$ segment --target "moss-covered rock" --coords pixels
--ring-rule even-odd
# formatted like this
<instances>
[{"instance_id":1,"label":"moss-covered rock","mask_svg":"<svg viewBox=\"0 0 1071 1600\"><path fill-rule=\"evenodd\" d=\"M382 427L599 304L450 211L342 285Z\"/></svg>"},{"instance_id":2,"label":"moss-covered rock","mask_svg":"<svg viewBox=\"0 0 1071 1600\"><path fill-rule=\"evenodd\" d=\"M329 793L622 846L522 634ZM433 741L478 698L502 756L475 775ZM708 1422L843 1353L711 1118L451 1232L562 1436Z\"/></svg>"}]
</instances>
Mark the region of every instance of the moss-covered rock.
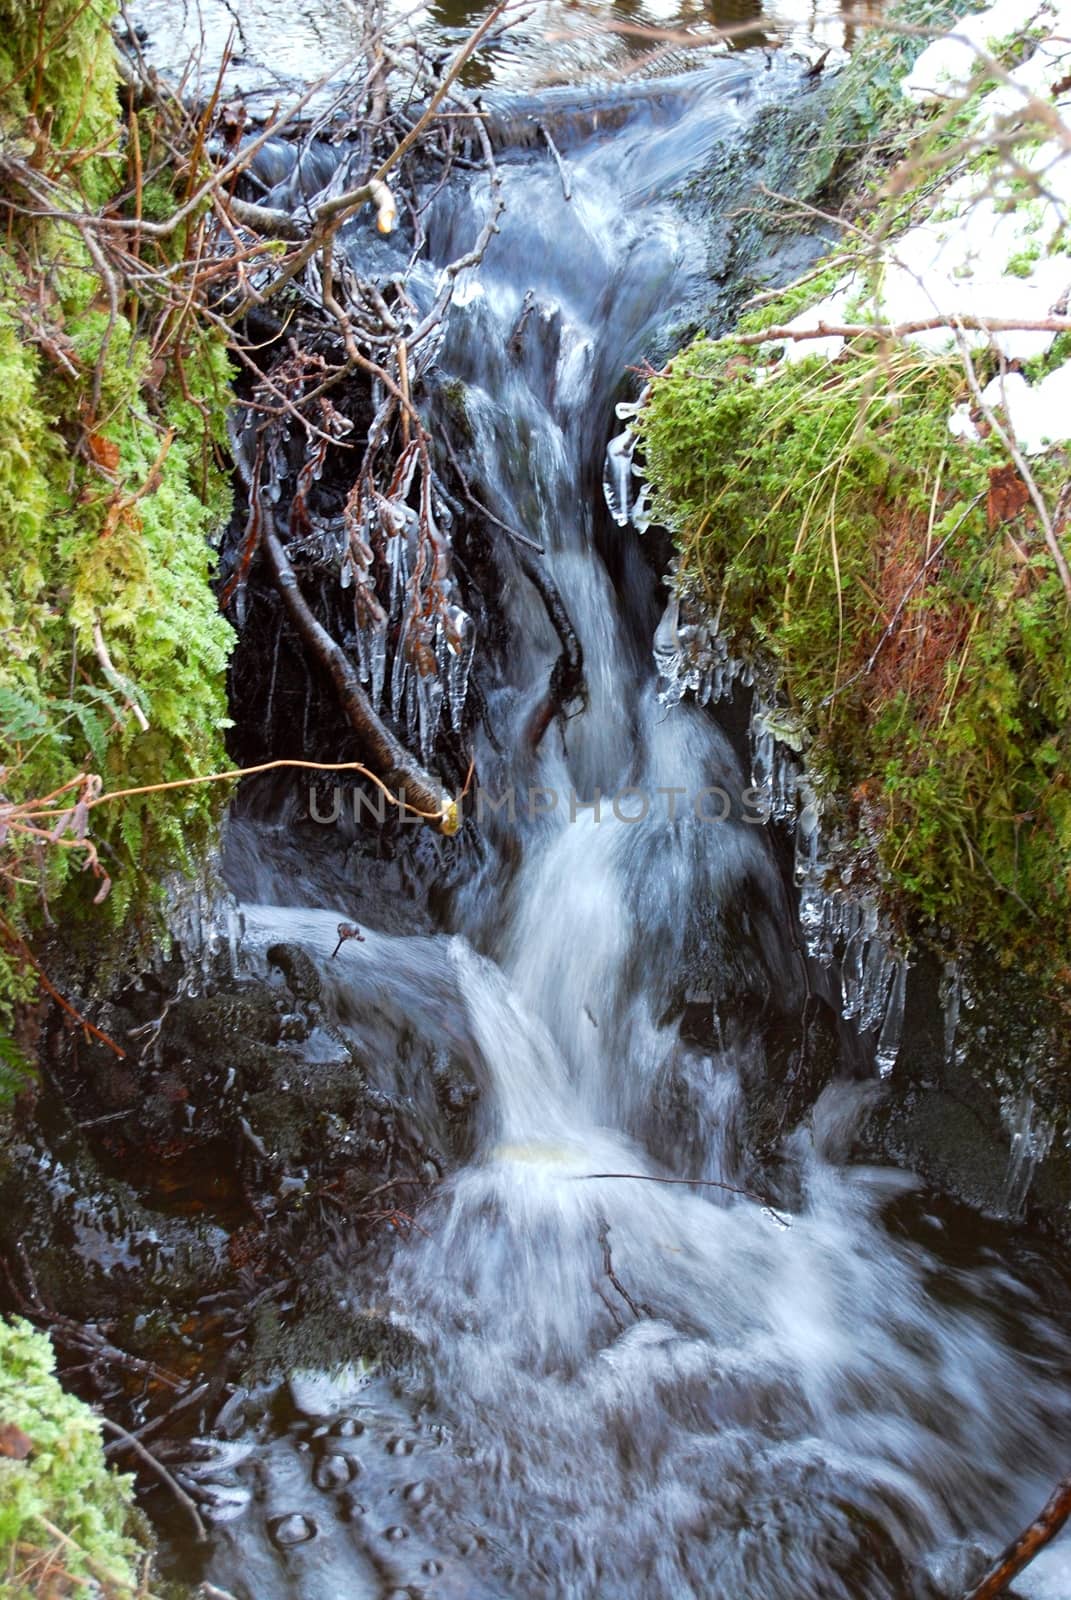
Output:
<instances>
[{"instance_id":1,"label":"moss-covered rock","mask_svg":"<svg viewBox=\"0 0 1071 1600\"><path fill-rule=\"evenodd\" d=\"M101 1446L101 1424L86 1405L63 1390L54 1375L54 1357L49 1339L20 1318L0 1322L0 1570L4 1575L2 1592L12 1600L28 1600L39 1595L93 1592L117 1600L143 1593L142 1580L148 1558L147 1525L133 1505L131 1477L120 1476L107 1465Z\"/></svg>"},{"instance_id":2,"label":"moss-covered rock","mask_svg":"<svg viewBox=\"0 0 1071 1600\"><path fill-rule=\"evenodd\" d=\"M885 242L931 211L943 161L962 167L961 137L980 101L974 87L954 117L932 109L917 113L912 128L919 199L906 191L904 168L875 200L871 234L846 239L832 264L743 319L729 337L696 339L654 383L639 425L658 515L673 529L681 556L677 587L714 617L736 654L752 659L806 745L809 774L825 803L827 826L856 885L869 878L903 935L930 941L945 955L977 953L1030 974L1036 994L1071 999L1066 933L1071 921L1071 640L1066 597L1029 492L997 429L955 438L948 418L1000 369L995 349L977 351L972 374L958 353L867 334L803 358L787 339L747 342L821 302L835 283L859 286L841 305L842 321L881 322L878 290ZM1035 458L1032 476L1052 507L1066 478L1067 450L1061 446ZM865 73L872 52L864 48L851 74ZM906 114L901 106L893 118L902 139ZM985 164L984 138L974 156Z\"/></svg>"},{"instance_id":3,"label":"moss-covered rock","mask_svg":"<svg viewBox=\"0 0 1071 1600\"><path fill-rule=\"evenodd\" d=\"M179 796L139 794L96 808L94 794L150 786L209 772L224 764L225 672L231 637L211 592L212 536L223 524L231 503L223 453L231 372L222 335L168 309L157 292L124 276L125 259L96 225L105 210L120 218L136 207L140 158L125 130L109 23L112 7L53 0L32 8L0 2L0 155L6 192L21 203L8 217L0 254L0 670L0 802L22 808L63 791L37 815L9 812L0 862L0 1023L10 1019L12 1002L37 992L24 950L48 912L56 921L90 915L118 926L151 903L164 870L187 865L217 814L218 793L188 789ZM182 228L173 240L140 247L143 266L166 266L166 251L187 245ZM45 192L58 214L33 216Z\"/></svg>"}]
</instances>

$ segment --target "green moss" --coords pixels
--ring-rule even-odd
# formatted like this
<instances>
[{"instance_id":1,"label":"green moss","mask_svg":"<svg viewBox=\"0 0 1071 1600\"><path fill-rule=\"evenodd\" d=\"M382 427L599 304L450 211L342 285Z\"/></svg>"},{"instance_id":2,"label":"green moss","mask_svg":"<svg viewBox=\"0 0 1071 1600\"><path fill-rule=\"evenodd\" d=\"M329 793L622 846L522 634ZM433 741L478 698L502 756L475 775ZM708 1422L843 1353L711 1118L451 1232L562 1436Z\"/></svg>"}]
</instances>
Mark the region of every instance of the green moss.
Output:
<instances>
[{"instance_id":1,"label":"green moss","mask_svg":"<svg viewBox=\"0 0 1071 1600\"><path fill-rule=\"evenodd\" d=\"M858 339L836 360L781 361L777 348L759 351L731 337L693 342L656 382L640 426L658 514L674 531L681 554L681 582L719 617L736 650L763 662L812 740L808 758L856 876L869 871L905 932L1016 964L1057 996L1071 997L1065 938L1071 912L1071 642L1066 599L1018 476L997 443L956 442L948 431L949 410L971 396L960 362L914 348ZM829 93L827 120L796 192L816 191L829 211L850 179L856 221L829 261L739 322L738 333L752 333L788 321L854 277L860 302L872 298L885 244L940 203L939 184L962 171L985 83L949 106L910 108L898 87L922 40L876 35L858 50ZM974 150L969 162L1027 221L1040 214L1036 186L992 152ZM1052 505L1066 478L1066 455L1052 451L1033 470ZM1071 345L1063 338L1025 370L1034 379L1066 360ZM1024 150L1036 144L1039 130L1025 123L1018 136ZM993 374L990 358L975 358L981 383ZM950 10L906 19L940 25ZM1027 270L1036 247L1028 244L1016 264ZM1011 41L1003 55L1011 65L1023 42Z\"/></svg>"},{"instance_id":2,"label":"green moss","mask_svg":"<svg viewBox=\"0 0 1071 1600\"><path fill-rule=\"evenodd\" d=\"M76 175L82 192L93 202L102 202L114 187L118 166L119 128L117 116L115 61L110 24L118 9L115 0L44 0L30 6L23 0L0 0L0 124L6 134L18 133L33 143L43 142L67 152L66 170Z\"/></svg>"},{"instance_id":3,"label":"green moss","mask_svg":"<svg viewBox=\"0 0 1071 1600\"><path fill-rule=\"evenodd\" d=\"M1046 352L1024 363L1022 369L1024 377L1031 383L1035 383L1071 360L1071 332L1061 332L1055 338Z\"/></svg>"},{"instance_id":4,"label":"green moss","mask_svg":"<svg viewBox=\"0 0 1071 1600\"><path fill-rule=\"evenodd\" d=\"M222 464L231 371L222 337L119 290L118 313L111 316L105 287L77 228L65 222L23 220L0 245L0 636L0 738L3 799L18 806L52 793L82 773L96 774L105 793L209 773L224 763L225 669L231 637L209 586L214 557L210 541L229 514L229 487ZM141 795L72 818L62 843L18 832L9 835L0 878L0 1024L35 988L19 944L33 938L47 904L52 919L105 915L116 925L150 905L163 872L186 864L213 824L220 796L210 790L188 790L178 798ZM121 129L108 4L55 0L37 9L0 3L5 42L0 49L0 132L36 131L37 160L76 210L122 203L117 149ZM148 154L153 131L143 115L138 131ZM77 843L86 822L98 858ZM111 883L102 913L91 903ZM42 833L52 832L56 818L42 817Z\"/></svg>"},{"instance_id":5,"label":"green moss","mask_svg":"<svg viewBox=\"0 0 1071 1600\"><path fill-rule=\"evenodd\" d=\"M949 409L968 395L959 362L903 346L889 351L861 340L835 363L813 358L762 373L755 352L730 339L696 342L656 384L641 426L657 511L678 533L684 580L719 613L737 648L772 661L786 696L815 734L811 757L829 792L841 796L847 835L880 836L879 857L903 921L954 925L964 942L979 941L1047 978L1063 969L1071 895L1071 641L1065 597L1039 532L1024 506L1006 523L986 511L992 473L1015 479L997 445L956 443L946 430ZM1037 467L1043 487L1058 488L1067 463L1055 455Z\"/></svg>"},{"instance_id":6,"label":"green moss","mask_svg":"<svg viewBox=\"0 0 1071 1600\"><path fill-rule=\"evenodd\" d=\"M133 1506L131 1478L119 1476L107 1466L101 1447L101 1424L87 1406L63 1390L54 1375L54 1356L48 1339L19 1318L0 1322L0 1424L18 1432L10 1437L14 1454L0 1453L0 1569L8 1576L2 1592L13 1600L27 1600L46 1591L37 1583L46 1560L55 1579L55 1593L87 1585L114 1600L142 1593L140 1568L146 1561L145 1523Z\"/></svg>"}]
</instances>

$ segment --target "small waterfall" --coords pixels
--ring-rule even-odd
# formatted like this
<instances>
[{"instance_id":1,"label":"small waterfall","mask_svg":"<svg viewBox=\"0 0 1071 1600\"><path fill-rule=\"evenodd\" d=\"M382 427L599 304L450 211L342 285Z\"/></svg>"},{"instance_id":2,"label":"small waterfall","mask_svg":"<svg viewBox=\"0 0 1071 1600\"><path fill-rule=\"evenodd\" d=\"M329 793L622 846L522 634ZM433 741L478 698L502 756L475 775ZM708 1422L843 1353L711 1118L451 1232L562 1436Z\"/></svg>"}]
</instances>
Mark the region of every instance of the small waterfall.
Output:
<instances>
[{"instance_id":1,"label":"small waterfall","mask_svg":"<svg viewBox=\"0 0 1071 1600\"><path fill-rule=\"evenodd\" d=\"M340 1277L339 1305L375 1300L423 1353L429 1375L417 1393L370 1387L333 1418L294 1400L306 1433L270 1436L286 1506L261 1485L242 1519L223 1522L210 1575L242 1600L393 1594L538 1600L931 1600L960 1593L970 1541L998 1543L1040 1504L1071 1424L1058 1332L990 1250L963 1267L944 1264L941 1220L924 1212L913 1231L886 1218L910 1205L911 1179L842 1162L864 1102L855 1086L832 1084L765 1175L748 1149L749 1098L768 1072L771 1037L800 1017L807 991L788 899L751 791L763 790L776 817L795 820L803 940L810 955L840 964L843 1013L874 1036L878 1069L890 1071L900 1046L906 965L889 945L872 902L829 884L819 801L790 755L791 727L759 700L747 773L708 708L750 669L731 659L675 587L665 609L640 547L628 437L613 443L602 504L602 464L626 365L640 360L703 277L705 253L670 198L748 111L750 70L728 63L691 79L661 123L648 102L607 135L589 129L569 148L570 201L548 154L526 150L502 161L508 212L480 273L457 297L438 360L462 393L473 479L493 514L540 544L583 646L588 703L532 747L525 734L559 650L539 596L506 544L500 561L510 640L487 704L503 757L481 739L476 767L516 802L486 822L483 860L453 898L449 928L436 935L366 931L332 958L338 912L277 906L246 909L253 951L286 936L319 960L326 1012L433 1131L436 1109L397 1040L416 1035L464 1062L482 1092L475 1150L393 1248L386 1294ZM447 189L427 220L435 269L472 230L472 193ZM341 1462L337 1520L316 1540L320 1460L329 1445ZM259 1504L275 1530L297 1515L304 1537L282 1550L249 1547Z\"/></svg>"}]
</instances>

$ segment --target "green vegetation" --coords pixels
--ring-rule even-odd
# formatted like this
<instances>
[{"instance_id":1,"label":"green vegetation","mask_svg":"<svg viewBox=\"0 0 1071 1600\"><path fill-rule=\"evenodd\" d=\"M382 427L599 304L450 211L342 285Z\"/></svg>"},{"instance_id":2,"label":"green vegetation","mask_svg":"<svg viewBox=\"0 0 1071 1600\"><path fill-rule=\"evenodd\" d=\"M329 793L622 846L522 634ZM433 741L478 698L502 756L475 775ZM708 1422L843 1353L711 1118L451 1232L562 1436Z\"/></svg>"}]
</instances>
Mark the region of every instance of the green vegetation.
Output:
<instances>
[{"instance_id":1,"label":"green vegetation","mask_svg":"<svg viewBox=\"0 0 1071 1600\"><path fill-rule=\"evenodd\" d=\"M810 758L826 789L847 803L861 842L880 837L879 856L906 920L931 919L1049 976L1063 967L1071 896L1071 640L1065 596L1019 478L995 442L970 446L952 440L946 427L949 408L968 394L958 360L859 340L839 361L802 360L761 381L758 355L729 338L694 343L656 385L641 424L649 472L657 488L656 512L677 529L684 579L720 615L737 648L772 660L788 702L803 714L815 740ZM1042 484L1058 488L1067 465L1062 453L1038 468Z\"/></svg>"},{"instance_id":2,"label":"green vegetation","mask_svg":"<svg viewBox=\"0 0 1071 1600\"><path fill-rule=\"evenodd\" d=\"M1066 937L1071 913L1071 633L1068 604L1027 489L995 436L973 445L951 437L949 410L972 396L961 360L902 343L857 338L835 359L781 360L777 347L747 345L732 336L696 339L656 381L639 425L658 515L674 530L681 555L681 583L716 615L736 651L761 661L809 732L809 763L857 876L865 860L904 932L1016 964L1056 995L1071 997ZM912 162L874 195L869 231L846 237L833 262L739 322L738 334L776 326L822 299L855 261L860 301L875 267L874 245L911 221L917 187L930 191L943 170L962 170L971 103L951 111L917 113L911 129ZM833 139L846 111L870 131L854 91L874 59L868 46L848 69L849 83L831 96ZM1067 475L1067 452L1051 451L1034 471L1049 506L1055 506ZM889 111L897 142L904 140L907 115L902 104ZM1066 353L1064 339L1030 371L1039 375ZM995 370L988 358L976 358L983 385ZM891 69L894 82L914 52L906 49Z\"/></svg>"},{"instance_id":3,"label":"green vegetation","mask_svg":"<svg viewBox=\"0 0 1071 1600\"><path fill-rule=\"evenodd\" d=\"M50 1341L19 1318L0 1322L0 1590L12 1600L30 1600L30 1596L91 1592L116 1600L143 1594L142 1571L148 1561L145 1521L133 1506L131 1478L119 1476L107 1466L101 1447L100 1423L86 1405L63 1391L53 1374L54 1358Z\"/></svg>"},{"instance_id":4,"label":"green vegetation","mask_svg":"<svg viewBox=\"0 0 1071 1600\"><path fill-rule=\"evenodd\" d=\"M208 540L226 518L230 502L221 449L231 373L223 341L152 289L131 290L135 266L166 267L165 247L114 239L76 221L11 213L0 257L0 801L24 809L83 775L96 775L104 792L204 774L224 763L225 665L231 637L208 586L213 555ZM119 216L166 210L171 182L147 113L123 125L109 24L113 7L98 0L49 0L34 8L0 0L0 158L8 192L38 211L42 194L56 212L95 217L106 203ZM26 962L24 944L45 923L92 915L120 926L152 904L161 872L186 863L211 824L219 791L191 789L180 798L144 796L86 811L75 803L92 797L93 785L76 784L61 796L68 820L10 813L0 864L0 1025L10 1022L12 1003L36 994L37 978ZM165 246L177 255L191 246L189 229L179 228Z\"/></svg>"}]
</instances>

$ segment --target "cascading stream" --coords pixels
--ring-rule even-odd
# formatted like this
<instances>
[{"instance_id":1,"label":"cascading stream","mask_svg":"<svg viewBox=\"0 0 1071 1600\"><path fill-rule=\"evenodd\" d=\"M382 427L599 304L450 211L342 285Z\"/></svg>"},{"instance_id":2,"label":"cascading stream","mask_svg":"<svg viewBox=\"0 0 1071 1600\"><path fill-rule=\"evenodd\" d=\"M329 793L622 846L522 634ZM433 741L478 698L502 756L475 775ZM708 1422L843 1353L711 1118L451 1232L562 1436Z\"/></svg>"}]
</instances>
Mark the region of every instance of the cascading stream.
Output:
<instances>
[{"instance_id":1,"label":"cascading stream","mask_svg":"<svg viewBox=\"0 0 1071 1600\"><path fill-rule=\"evenodd\" d=\"M318 954L341 1024L359 1036L363 1013L392 1014L472 1062L483 1091L476 1151L395 1249L388 1309L429 1354L435 1428L419 1434L403 1502L364 1492L349 1544L310 1541L269 1559L234 1525L213 1574L239 1595L524 1597L528 1600L887 1600L961 1593L973 1540L1003 1539L1043 1502L1069 1438L1063 1334L995 1250L954 1251L904 1175L845 1164L868 1084L833 1084L785 1145L778 1178L783 1214L746 1195L648 1180L689 1177L747 1190L757 1181L747 1151L747 1086L763 1074L769 1021L797 1013L807 995L791 910L765 832L740 804L747 785L728 740L705 709L659 704L650 649L659 607L633 531L614 531L600 503L602 458L626 364L640 360L701 280L705 253L671 197L754 106L755 68L731 62L693 79L662 118L648 97L612 136L562 137L573 199L545 151L503 158L508 213L483 266L460 290L439 362L461 384L481 495L496 514L540 541L584 647L587 708L526 754L523 734L559 648L536 592L506 556L511 648L489 710L507 760L478 749L482 783L515 803L487 819L485 864L456 897L453 930L433 939L369 933L330 963L337 913L249 907L250 942L294 938ZM442 198L429 229L434 258L450 260L481 209L480 182ZM700 1045L681 1033L681 1010L698 978L722 1030ZM694 797L720 790L733 797L734 820L702 820ZM386 1405L372 1385L349 1415Z\"/></svg>"}]
</instances>

